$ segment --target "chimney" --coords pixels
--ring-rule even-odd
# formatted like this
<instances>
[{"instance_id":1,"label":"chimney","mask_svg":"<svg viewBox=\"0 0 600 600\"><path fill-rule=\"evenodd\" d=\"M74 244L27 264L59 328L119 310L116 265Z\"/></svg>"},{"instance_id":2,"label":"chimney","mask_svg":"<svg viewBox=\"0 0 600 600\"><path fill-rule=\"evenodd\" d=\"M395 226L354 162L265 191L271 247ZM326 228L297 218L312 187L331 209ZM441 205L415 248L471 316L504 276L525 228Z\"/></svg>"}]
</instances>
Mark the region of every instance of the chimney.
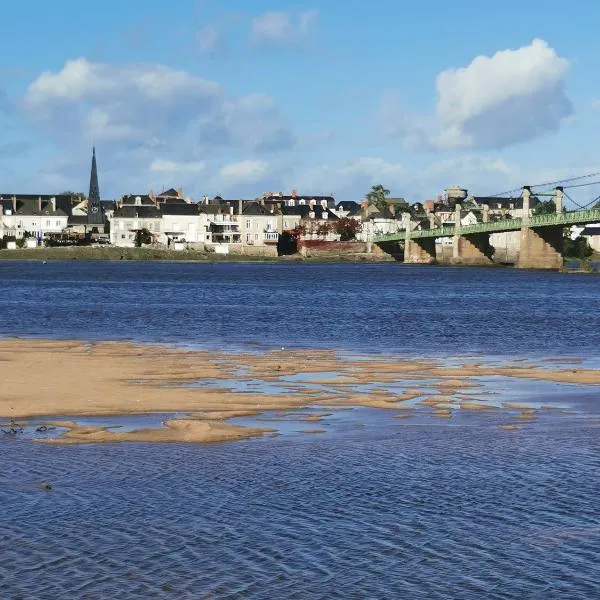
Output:
<instances>
[{"instance_id":1,"label":"chimney","mask_svg":"<svg viewBox=\"0 0 600 600\"><path fill-rule=\"evenodd\" d=\"M231 217L234 213L234 207L232 206L229 207L229 213Z\"/></svg>"},{"instance_id":2,"label":"chimney","mask_svg":"<svg viewBox=\"0 0 600 600\"><path fill-rule=\"evenodd\" d=\"M263 196L260 200L260 205L263 206L265 205L265 200Z\"/></svg>"},{"instance_id":3,"label":"chimney","mask_svg":"<svg viewBox=\"0 0 600 600\"><path fill-rule=\"evenodd\" d=\"M296 198L298 193L297 192L296 190L292 190L291 195L292 198Z\"/></svg>"},{"instance_id":4,"label":"chimney","mask_svg":"<svg viewBox=\"0 0 600 600\"><path fill-rule=\"evenodd\" d=\"M52 212L56 212L56 197L51 197L50 201L51 203Z\"/></svg>"},{"instance_id":5,"label":"chimney","mask_svg":"<svg viewBox=\"0 0 600 600\"><path fill-rule=\"evenodd\" d=\"M42 199L40 195L38 198L38 211L41 212L42 210Z\"/></svg>"},{"instance_id":6,"label":"chimney","mask_svg":"<svg viewBox=\"0 0 600 600\"><path fill-rule=\"evenodd\" d=\"M16 206L16 196L13 195L12 200L13 214L16 214L17 207Z\"/></svg>"},{"instance_id":7,"label":"chimney","mask_svg":"<svg viewBox=\"0 0 600 600\"><path fill-rule=\"evenodd\" d=\"M243 201L244 200L240 199L238 201L238 211L240 216L240 218L243 212Z\"/></svg>"}]
</instances>

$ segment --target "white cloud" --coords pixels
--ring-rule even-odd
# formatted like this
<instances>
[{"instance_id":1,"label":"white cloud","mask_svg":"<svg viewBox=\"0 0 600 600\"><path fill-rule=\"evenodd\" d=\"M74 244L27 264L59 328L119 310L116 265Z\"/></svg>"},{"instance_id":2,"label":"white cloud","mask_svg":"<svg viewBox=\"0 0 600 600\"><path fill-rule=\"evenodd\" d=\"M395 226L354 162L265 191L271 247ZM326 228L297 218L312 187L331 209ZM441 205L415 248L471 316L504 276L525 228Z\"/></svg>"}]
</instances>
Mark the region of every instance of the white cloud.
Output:
<instances>
[{"instance_id":1,"label":"white cloud","mask_svg":"<svg viewBox=\"0 0 600 600\"><path fill-rule=\"evenodd\" d=\"M509 187L519 176L517 168L507 163L502 158L492 155L468 155L460 157L438 161L418 167L388 161L375 157L363 157L341 166L323 166L296 172L290 180L290 187L315 193L320 190L329 193L333 192L338 199L361 199L372 185L382 184L392 191L392 195L406 196L410 201L433 199L447 187L457 184L469 188L473 193L481 195Z\"/></svg>"},{"instance_id":2,"label":"white cloud","mask_svg":"<svg viewBox=\"0 0 600 600\"><path fill-rule=\"evenodd\" d=\"M251 40L257 44L264 44L288 42L300 40L310 35L318 19L319 13L317 10L309 10L296 13L286 12L268 12L253 19L251 25Z\"/></svg>"},{"instance_id":3,"label":"white cloud","mask_svg":"<svg viewBox=\"0 0 600 600\"><path fill-rule=\"evenodd\" d=\"M227 164L220 168L218 175L219 180L225 185L231 185L243 183L251 183L258 182L266 176L270 165L266 162L261 160L245 160L240 162Z\"/></svg>"},{"instance_id":4,"label":"white cloud","mask_svg":"<svg viewBox=\"0 0 600 600\"><path fill-rule=\"evenodd\" d=\"M159 159L155 159L150 166L150 170L156 172L179 173L200 173L204 171L206 167L206 163L202 161L190 162L178 162L170 160Z\"/></svg>"},{"instance_id":5,"label":"white cloud","mask_svg":"<svg viewBox=\"0 0 600 600\"><path fill-rule=\"evenodd\" d=\"M198 48L202 54L212 56L225 52L225 40L221 31L216 25L206 25L199 30L196 35L196 39Z\"/></svg>"},{"instance_id":6,"label":"white cloud","mask_svg":"<svg viewBox=\"0 0 600 600\"><path fill-rule=\"evenodd\" d=\"M32 118L56 135L67 137L79 136L92 141L108 142L115 141L130 141L144 144L149 140L165 138L185 130L196 115L205 113L217 107L223 95L219 85L183 71L176 70L160 65L113 65L90 62L83 58L66 62L62 70L56 73L44 72L28 86L25 96L25 108Z\"/></svg>"},{"instance_id":7,"label":"white cloud","mask_svg":"<svg viewBox=\"0 0 600 600\"><path fill-rule=\"evenodd\" d=\"M529 45L515 50L500 51L490 57L478 56L467 67L444 70L436 78L437 98L436 117L414 116L405 112L398 98L383 94L378 115L383 133L389 136L402 138L407 146L426 150L463 148L484 149L497 149L536 138L556 130L573 114L573 107L565 92L564 79L569 67L569 61L560 57L544 40L536 39Z\"/></svg>"},{"instance_id":8,"label":"white cloud","mask_svg":"<svg viewBox=\"0 0 600 600\"><path fill-rule=\"evenodd\" d=\"M501 147L536 137L559 128L561 121L573 112L572 106L564 91L564 78L569 66L568 60L560 57L544 40L535 39L530 45L516 50L507 50L496 53L493 57L477 56L468 67L444 71L437 76L438 103L437 113L443 128L439 141L440 147Z\"/></svg>"}]
</instances>

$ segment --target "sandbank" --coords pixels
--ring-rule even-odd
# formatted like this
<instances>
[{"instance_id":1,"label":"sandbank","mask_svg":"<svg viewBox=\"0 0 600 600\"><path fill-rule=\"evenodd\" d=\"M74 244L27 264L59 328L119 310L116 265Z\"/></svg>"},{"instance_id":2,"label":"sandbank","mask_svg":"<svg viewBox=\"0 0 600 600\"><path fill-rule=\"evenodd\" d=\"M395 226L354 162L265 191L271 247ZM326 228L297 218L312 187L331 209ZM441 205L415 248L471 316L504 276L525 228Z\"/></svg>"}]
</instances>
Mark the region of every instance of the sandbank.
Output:
<instances>
[{"instance_id":1,"label":"sandbank","mask_svg":"<svg viewBox=\"0 0 600 600\"><path fill-rule=\"evenodd\" d=\"M479 378L495 375L515 378L577 384L600 385L600 370L560 367L555 364L497 366L471 360L462 365L449 366L438 360L392 356L375 356L352 360L331 350L280 349L256 354L248 352L234 354L114 341L95 342L0 338L0 418L10 419L64 416L85 416L166 413L182 415L167 421L164 428L123 432L97 427L82 427L73 422L60 443L135 441L174 441L197 442L223 441L260 435L273 430L235 426L225 421L235 417L249 417L272 411L297 412L309 407L318 407L327 411L355 407L401 410L429 409L436 417L453 415L449 406L473 411L510 409L522 411L522 419L535 418L527 404L506 401L501 409L463 392L468 389L486 395ZM248 380L265 383L265 389L251 392L233 391L232 382ZM330 413L303 414L301 421L316 422L326 418ZM376 384L377 388L367 391L360 391L363 384ZM285 376L300 376L293 382L285 380ZM275 386L279 393L270 392L268 385ZM393 384L393 389L386 389L386 384Z\"/></svg>"}]
</instances>

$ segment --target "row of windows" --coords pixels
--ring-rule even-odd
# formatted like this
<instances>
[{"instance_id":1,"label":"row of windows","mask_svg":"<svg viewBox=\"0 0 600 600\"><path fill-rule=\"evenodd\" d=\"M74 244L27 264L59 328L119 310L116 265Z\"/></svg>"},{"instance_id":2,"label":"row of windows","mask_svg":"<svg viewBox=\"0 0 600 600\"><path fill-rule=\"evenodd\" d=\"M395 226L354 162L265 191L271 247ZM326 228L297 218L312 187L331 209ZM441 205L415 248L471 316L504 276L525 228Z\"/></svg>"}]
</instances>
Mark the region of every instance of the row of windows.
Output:
<instances>
[{"instance_id":1,"label":"row of windows","mask_svg":"<svg viewBox=\"0 0 600 600\"><path fill-rule=\"evenodd\" d=\"M28 227L36 228L38 225L37 221L33 221L29 224L24 224L23 220L19 220L17 223L17 227L19 228ZM45 226L48 227L52 227L52 221L50 220L46 220L45 222ZM55 223L55 227L60 227L64 224L59 220L58 219ZM44 226L43 221L42 223L41 221L40 226Z\"/></svg>"}]
</instances>

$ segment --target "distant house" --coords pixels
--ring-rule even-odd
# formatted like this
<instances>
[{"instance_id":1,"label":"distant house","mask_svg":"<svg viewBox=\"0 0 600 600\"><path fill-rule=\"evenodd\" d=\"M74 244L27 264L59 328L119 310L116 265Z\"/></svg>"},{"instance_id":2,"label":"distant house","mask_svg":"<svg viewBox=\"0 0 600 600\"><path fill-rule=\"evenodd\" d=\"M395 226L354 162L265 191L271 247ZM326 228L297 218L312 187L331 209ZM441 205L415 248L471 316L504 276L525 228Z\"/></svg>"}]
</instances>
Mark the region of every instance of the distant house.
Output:
<instances>
[{"instance_id":1,"label":"distant house","mask_svg":"<svg viewBox=\"0 0 600 600\"><path fill-rule=\"evenodd\" d=\"M242 243L258 246L271 245L276 245L278 241L281 231L282 213L280 208L273 204L269 205L253 202L243 208L242 214L240 219L241 229L241 237Z\"/></svg>"},{"instance_id":2,"label":"distant house","mask_svg":"<svg viewBox=\"0 0 600 600\"><path fill-rule=\"evenodd\" d=\"M377 207L363 203L360 210L357 214L360 218L362 225L361 230L357 237L360 241L371 241L375 236L386 235L398 232L401 228L402 222L389 208L378 209Z\"/></svg>"},{"instance_id":3,"label":"distant house","mask_svg":"<svg viewBox=\"0 0 600 600\"><path fill-rule=\"evenodd\" d=\"M152 236L153 241L158 241L161 231L161 212L154 204L150 205L144 205L140 204L136 205L125 204L115 210L110 221L110 242L114 245L124 247L131 247L135 246L136 233L143 229L148 230Z\"/></svg>"},{"instance_id":4,"label":"distant house","mask_svg":"<svg viewBox=\"0 0 600 600\"><path fill-rule=\"evenodd\" d=\"M159 204L160 212L162 216L161 231L158 241L169 246L171 242L206 243L206 228L200 216L198 204L188 203L181 200L177 202L166 201Z\"/></svg>"},{"instance_id":5,"label":"distant house","mask_svg":"<svg viewBox=\"0 0 600 600\"><path fill-rule=\"evenodd\" d=\"M583 229L579 235L584 237L587 241L591 248L596 252L600 252L600 223L594 223L588 225Z\"/></svg>"},{"instance_id":6,"label":"distant house","mask_svg":"<svg viewBox=\"0 0 600 600\"><path fill-rule=\"evenodd\" d=\"M141 195L129 194L121 197L121 198L118 202L118 207L129 206L156 206L156 202L148 195Z\"/></svg>"},{"instance_id":7,"label":"distant house","mask_svg":"<svg viewBox=\"0 0 600 600\"><path fill-rule=\"evenodd\" d=\"M206 228L206 238L205 243L219 246L233 244L237 244L241 242L241 235L239 217L239 206L236 211L234 203L228 204L224 202L219 204L202 204L198 205L201 222L201 227Z\"/></svg>"},{"instance_id":8,"label":"distant house","mask_svg":"<svg viewBox=\"0 0 600 600\"><path fill-rule=\"evenodd\" d=\"M351 217L357 214L360 210L361 206L358 202L352 201L340 201L336 206L333 212L335 212L338 217L343 218L347 217Z\"/></svg>"},{"instance_id":9,"label":"distant house","mask_svg":"<svg viewBox=\"0 0 600 600\"><path fill-rule=\"evenodd\" d=\"M470 198L476 206L488 205L489 209L489 213L490 217L503 217L518 218L523 217L523 197L508 197L504 198L498 197L482 197L474 196ZM530 201L530 212L541 202L536 196L531 196Z\"/></svg>"},{"instance_id":10,"label":"distant house","mask_svg":"<svg viewBox=\"0 0 600 600\"><path fill-rule=\"evenodd\" d=\"M303 206L313 206L317 205L329 209L335 209L336 206L334 197L330 195L328 196L303 195L299 194L294 190L290 195L285 195L281 192L268 192L262 195L262 196L259 200L269 204L276 204L280 207L286 206L290 207Z\"/></svg>"},{"instance_id":11,"label":"distant house","mask_svg":"<svg viewBox=\"0 0 600 600\"><path fill-rule=\"evenodd\" d=\"M52 235L60 234L67 228L68 214L57 206L57 197L51 196L15 196L11 198L0 198L0 217L3 222L3 234L7 236L13 236L21 239L26 233L36 238L40 241ZM71 201L68 196L63 197Z\"/></svg>"},{"instance_id":12,"label":"distant house","mask_svg":"<svg viewBox=\"0 0 600 600\"><path fill-rule=\"evenodd\" d=\"M330 241L339 240L340 235L335 232L333 227L336 221L339 221L339 217L331 210L321 205L314 204L311 205L285 206L281 207L281 213L282 227L283 231L291 231L299 228L303 239L314 240L323 240Z\"/></svg>"}]
</instances>

